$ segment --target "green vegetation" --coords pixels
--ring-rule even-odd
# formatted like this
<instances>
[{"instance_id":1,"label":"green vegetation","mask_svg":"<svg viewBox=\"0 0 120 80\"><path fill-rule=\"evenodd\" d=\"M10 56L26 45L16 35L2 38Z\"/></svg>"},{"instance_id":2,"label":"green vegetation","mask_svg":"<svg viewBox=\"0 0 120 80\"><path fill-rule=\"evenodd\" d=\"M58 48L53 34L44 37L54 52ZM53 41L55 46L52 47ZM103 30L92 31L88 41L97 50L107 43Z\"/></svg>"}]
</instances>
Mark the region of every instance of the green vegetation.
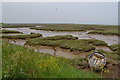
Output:
<instances>
[{"instance_id":1,"label":"green vegetation","mask_svg":"<svg viewBox=\"0 0 120 80\"><path fill-rule=\"evenodd\" d=\"M1 33L7 34L14 33L21 33L22 35L22 32L11 30L3 30L1 31L0 32Z\"/></svg>"},{"instance_id":2,"label":"green vegetation","mask_svg":"<svg viewBox=\"0 0 120 80\"><path fill-rule=\"evenodd\" d=\"M118 31L118 27L110 27L108 28L107 28L103 30L94 30L88 33L89 34L97 34L110 35L120 35Z\"/></svg>"},{"instance_id":3,"label":"green vegetation","mask_svg":"<svg viewBox=\"0 0 120 80\"><path fill-rule=\"evenodd\" d=\"M2 79L2 40L0 40L0 79Z\"/></svg>"},{"instance_id":4,"label":"green vegetation","mask_svg":"<svg viewBox=\"0 0 120 80\"><path fill-rule=\"evenodd\" d=\"M84 39L80 40L79 39L73 40L66 40L62 39L64 40L60 39L60 40L53 40L56 39L56 35L55 37L52 37L48 38L50 37L42 38L37 38L29 40L25 43L28 45L28 44L31 45L37 45L48 46L59 47L65 49L70 49L72 51L77 50L85 52L87 52L95 49L94 45L95 46L108 46L106 45L108 44L103 41L92 39L87 39L89 40ZM58 36L57 35L57 39L58 39L58 37L62 38L60 37L62 36Z\"/></svg>"},{"instance_id":5,"label":"green vegetation","mask_svg":"<svg viewBox=\"0 0 120 80\"><path fill-rule=\"evenodd\" d=\"M90 34L96 34L111 35L120 35L118 32L118 26L116 25L93 25L87 24L89 25L85 24L5 24L1 26L4 28L15 28L26 27L30 27L30 29L42 30L46 30L50 31L48 30L53 31L83 31L94 30L88 33ZM34 27L37 25L38 26L43 26L41 27Z\"/></svg>"},{"instance_id":6,"label":"green vegetation","mask_svg":"<svg viewBox=\"0 0 120 80\"><path fill-rule=\"evenodd\" d=\"M116 44L117 45L111 45L110 48L111 50L116 51L119 49L120 49L120 45Z\"/></svg>"},{"instance_id":7,"label":"green vegetation","mask_svg":"<svg viewBox=\"0 0 120 80\"><path fill-rule=\"evenodd\" d=\"M82 29L77 28L79 27L67 26L61 26L57 25L55 26L51 26L39 27L32 27L29 29L42 30L47 30L50 31L48 30L53 31L85 31Z\"/></svg>"},{"instance_id":8,"label":"green vegetation","mask_svg":"<svg viewBox=\"0 0 120 80\"><path fill-rule=\"evenodd\" d=\"M2 38L13 39L24 39L33 38L42 37L42 34L30 34L26 35L2 35Z\"/></svg>"},{"instance_id":9,"label":"green vegetation","mask_svg":"<svg viewBox=\"0 0 120 80\"><path fill-rule=\"evenodd\" d=\"M116 25L89 25L75 24L47 24L45 25L46 24L42 25L44 27L31 27L30 29L42 30L46 30L50 31L48 30L53 31L81 31L94 30L88 33L89 34L96 34L111 35L120 35L118 32L118 26Z\"/></svg>"},{"instance_id":10,"label":"green vegetation","mask_svg":"<svg viewBox=\"0 0 120 80\"><path fill-rule=\"evenodd\" d=\"M77 37L75 37L71 35L57 35L59 36L50 37L46 37L42 39L49 40L74 40L79 38Z\"/></svg>"},{"instance_id":11,"label":"green vegetation","mask_svg":"<svg viewBox=\"0 0 120 80\"><path fill-rule=\"evenodd\" d=\"M34 24L7 24L3 23L2 26L2 28L16 28L29 27L34 27L36 25Z\"/></svg>"},{"instance_id":12,"label":"green vegetation","mask_svg":"<svg viewBox=\"0 0 120 80\"><path fill-rule=\"evenodd\" d=\"M1 23L0 23L0 27L2 27L2 26L7 24Z\"/></svg>"},{"instance_id":13,"label":"green vegetation","mask_svg":"<svg viewBox=\"0 0 120 80\"><path fill-rule=\"evenodd\" d=\"M75 66L79 66L79 68L83 69L88 68L88 59L86 58L82 58L78 57L76 58L75 58L71 61L73 61L73 65Z\"/></svg>"},{"instance_id":14,"label":"green vegetation","mask_svg":"<svg viewBox=\"0 0 120 80\"><path fill-rule=\"evenodd\" d=\"M7 42L3 42L2 49L3 47L2 52L2 57L3 61L2 59L3 72L2 70L3 74L2 77L5 78L101 78L101 76L92 72L87 72L80 70L77 69L70 64L72 63L67 60L63 58L59 58L44 54L41 54L33 51L21 46L11 44Z\"/></svg>"},{"instance_id":15,"label":"green vegetation","mask_svg":"<svg viewBox=\"0 0 120 80\"><path fill-rule=\"evenodd\" d=\"M120 55L120 45L116 44L117 45L113 45L109 46L110 49L114 51L114 53Z\"/></svg>"},{"instance_id":16,"label":"green vegetation","mask_svg":"<svg viewBox=\"0 0 120 80\"><path fill-rule=\"evenodd\" d=\"M106 54L106 57L111 59L112 60L118 60L116 61L120 60L120 58L116 53L115 55L113 51L113 53L111 52L107 52L103 50L98 50L98 51Z\"/></svg>"},{"instance_id":17,"label":"green vegetation","mask_svg":"<svg viewBox=\"0 0 120 80\"><path fill-rule=\"evenodd\" d=\"M43 24L45 25L40 24L44 27L31 27L30 29L42 30L46 30L57 31L80 31L93 30L103 30L109 28L107 27L111 28L115 28L118 26L108 25L91 25L77 24Z\"/></svg>"}]
</instances>

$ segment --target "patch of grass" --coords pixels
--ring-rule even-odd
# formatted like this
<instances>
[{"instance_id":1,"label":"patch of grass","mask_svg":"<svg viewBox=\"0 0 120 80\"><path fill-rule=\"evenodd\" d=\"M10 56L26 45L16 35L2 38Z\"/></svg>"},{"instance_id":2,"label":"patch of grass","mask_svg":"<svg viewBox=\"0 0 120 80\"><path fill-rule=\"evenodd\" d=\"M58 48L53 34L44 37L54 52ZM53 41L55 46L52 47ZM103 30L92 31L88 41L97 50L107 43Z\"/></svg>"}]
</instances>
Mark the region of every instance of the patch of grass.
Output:
<instances>
[{"instance_id":1,"label":"patch of grass","mask_svg":"<svg viewBox=\"0 0 120 80\"><path fill-rule=\"evenodd\" d=\"M42 30L46 30L50 31L48 30L53 31L81 31L94 30L103 30L109 28L107 27L112 28L116 28L116 26L110 25L92 25L78 24L40 24L44 27L31 27L30 29Z\"/></svg>"},{"instance_id":2,"label":"patch of grass","mask_svg":"<svg viewBox=\"0 0 120 80\"><path fill-rule=\"evenodd\" d=\"M11 30L3 30L1 31L0 32L1 33L7 34L14 33L21 33L22 35L22 32Z\"/></svg>"},{"instance_id":3,"label":"patch of grass","mask_svg":"<svg viewBox=\"0 0 120 80\"><path fill-rule=\"evenodd\" d=\"M2 28L16 28L29 27L33 27L37 25L35 24L9 24L3 23L2 26Z\"/></svg>"},{"instance_id":4,"label":"patch of grass","mask_svg":"<svg viewBox=\"0 0 120 80\"><path fill-rule=\"evenodd\" d=\"M118 27L117 26L115 27L110 27L103 30L94 30L88 33L89 34L97 34L110 35L119 35L120 37L120 34L118 32Z\"/></svg>"},{"instance_id":5,"label":"patch of grass","mask_svg":"<svg viewBox=\"0 0 120 80\"><path fill-rule=\"evenodd\" d=\"M2 40L0 40L0 79L2 79Z\"/></svg>"},{"instance_id":6,"label":"patch of grass","mask_svg":"<svg viewBox=\"0 0 120 80\"><path fill-rule=\"evenodd\" d=\"M79 57L75 58L71 61L73 61L73 65L76 66L82 66L79 68L85 69L83 68L88 68L88 59L86 58L82 58Z\"/></svg>"},{"instance_id":7,"label":"patch of grass","mask_svg":"<svg viewBox=\"0 0 120 80\"><path fill-rule=\"evenodd\" d=\"M2 48L3 46L2 52L3 62L2 67L3 65L3 72L2 70L3 74L2 77L5 78L101 78L101 76L92 72L87 72L80 70L79 70L74 67L64 59L58 58L48 55L37 53L24 47L16 45L10 44L6 42L3 42Z\"/></svg>"},{"instance_id":8,"label":"patch of grass","mask_svg":"<svg viewBox=\"0 0 120 80\"><path fill-rule=\"evenodd\" d=\"M75 37L71 35L57 35L59 36L50 37L46 37L42 39L49 40L75 40L79 38L77 37Z\"/></svg>"},{"instance_id":9,"label":"patch of grass","mask_svg":"<svg viewBox=\"0 0 120 80\"><path fill-rule=\"evenodd\" d=\"M13 39L24 39L33 38L42 37L42 34L30 34L26 35L2 35L2 38Z\"/></svg>"},{"instance_id":10,"label":"patch of grass","mask_svg":"<svg viewBox=\"0 0 120 80\"><path fill-rule=\"evenodd\" d=\"M114 53L120 55L120 45L116 44L114 45L109 46L110 49L114 51Z\"/></svg>"},{"instance_id":11,"label":"patch of grass","mask_svg":"<svg viewBox=\"0 0 120 80\"><path fill-rule=\"evenodd\" d=\"M41 30L54 31L85 31L83 29L79 29L75 27L69 26L48 26L44 27L32 27L29 29Z\"/></svg>"},{"instance_id":12,"label":"patch of grass","mask_svg":"<svg viewBox=\"0 0 120 80\"><path fill-rule=\"evenodd\" d=\"M108 44L103 41L98 40L94 39L90 39L86 40L87 39L78 40L80 39L72 40L63 40L65 39L61 40L53 40L51 39L54 38L53 39L57 37L55 36L56 37L51 37L50 40L46 37L47 38L40 38L32 39L27 41L26 44L33 45L37 45L48 46L59 47L65 49L70 49L72 51L77 50L85 52L87 52L95 49L94 45L95 46L108 46L106 45ZM58 39L58 37L56 38Z\"/></svg>"},{"instance_id":13,"label":"patch of grass","mask_svg":"<svg viewBox=\"0 0 120 80\"><path fill-rule=\"evenodd\" d=\"M114 51L118 51L116 50L120 49L120 45L116 44L114 45L110 45L110 49Z\"/></svg>"}]
</instances>

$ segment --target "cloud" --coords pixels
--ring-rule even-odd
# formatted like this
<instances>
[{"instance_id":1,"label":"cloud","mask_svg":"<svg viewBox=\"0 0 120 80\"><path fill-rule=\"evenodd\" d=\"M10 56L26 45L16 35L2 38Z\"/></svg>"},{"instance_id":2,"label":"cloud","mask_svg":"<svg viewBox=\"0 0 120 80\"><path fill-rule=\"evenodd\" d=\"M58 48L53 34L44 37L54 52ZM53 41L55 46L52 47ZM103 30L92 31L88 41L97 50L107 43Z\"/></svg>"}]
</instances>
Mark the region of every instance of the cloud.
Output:
<instances>
[{"instance_id":1,"label":"cloud","mask_svg":"<svg viewBox=\"0 0 120 80\"><path fill-rule=\"evenodd\" d=\"M0 0L3 2L119 2L119 0Z\"/></svg>"}]
</instances>

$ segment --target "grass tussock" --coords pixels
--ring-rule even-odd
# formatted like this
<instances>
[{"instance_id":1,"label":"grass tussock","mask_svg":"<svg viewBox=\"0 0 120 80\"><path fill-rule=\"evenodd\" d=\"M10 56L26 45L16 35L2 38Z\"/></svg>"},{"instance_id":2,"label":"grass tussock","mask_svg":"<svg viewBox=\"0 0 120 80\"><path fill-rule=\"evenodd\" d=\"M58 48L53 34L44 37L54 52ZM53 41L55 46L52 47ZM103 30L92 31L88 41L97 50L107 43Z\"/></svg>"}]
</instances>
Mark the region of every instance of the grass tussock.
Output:
<instances>
[{"instance_id":1,"label":"grass tussock","mask_svg":"<svg viewBox=\"0 0 120 80\"><path fill-rule=\"evenodd\" d=\"M10 44L6 42L3 42L2 49L2 57L3 61L2 63L3 69L2 73L2 78L100 78L100 75L96 74L92 72L87 72L80 70L77 69L70 64L72 62L68 62L66 59L62 58L58 58L48 55L37 53L21 46Z\"/></svg>"},{"instance_id":2,"label":"grass tussock","mask_svg":"<svg viewBox=\"0 0 120 80\"><path fill-rule=\"evenodd\" d=\"M110 49L114 51L114 53L120 55L120 45L116 44L114 45L109 46Z\"/></svg>"},{"instance_id":3,"label":"grass tussock","mask_svg":"<svg viewBox=\"0 0 120 80\"><path fill-rule=\"evenodd\" d=\"M95 49L94 45L95 46L108 46L106 45L108 44L103 41L98 40L94 39L90 39L86 40L87 39L78 40L80 39L72 40L63 40L65 39L61 40L63 39L60 40L52 40L52 38L55 39L56 37L57 36L53 37L50 37L50 39L49 41L49 37L43 38L38 38L29 40L25 43L28 45L28 44L31 45L37 45L48 46L59 47L65 49L70 49L72 51L77 50L85 52L87 52ZM58 35L57 38L58 39Z\"/></svg>"},{"instance_id":4,"label":"grass tussock","mask_svg":"<svg viewBox=\"0 0 120 80\"><path fill-rule=\"evenodd\" d=\"M116 44L115 45L111 45L110 48L111 50L116 51L119 49L120 49L120 45Z\"/></svg>"},{"instance_id":5,"label":"grass tussock","mask_svg":"<svg viewBox=\"0 0 120 80\"><path fill-rule=\"evenodd\" d=\"M75 37L71 35L57 35L59 36L50 37L46 37L43 39L48 40L75 40L79 38L77 37Z\"/></svg>"},{"instance_id":6,"label":"grass tussock","mask_svg":"<svg viewBox=\"0 0 120 80\"><path fill-rule=\"evenodd\" d=\"M30 34L26 35L2 35L2 38L13 39L24 39L33 38L42 37L42 34Z\"/></svg>"},{"instance_id":7,"label":"grass tussock","mask_svg":"<svg viewBox=\"0 0 120 80\"><path fill-rule=\"evenodd\" d=\"M21 34L23 33L18 31L12 30L1 30L0 33L8 34L15 33L21 33Z\"/></svg>"}]
</instances>

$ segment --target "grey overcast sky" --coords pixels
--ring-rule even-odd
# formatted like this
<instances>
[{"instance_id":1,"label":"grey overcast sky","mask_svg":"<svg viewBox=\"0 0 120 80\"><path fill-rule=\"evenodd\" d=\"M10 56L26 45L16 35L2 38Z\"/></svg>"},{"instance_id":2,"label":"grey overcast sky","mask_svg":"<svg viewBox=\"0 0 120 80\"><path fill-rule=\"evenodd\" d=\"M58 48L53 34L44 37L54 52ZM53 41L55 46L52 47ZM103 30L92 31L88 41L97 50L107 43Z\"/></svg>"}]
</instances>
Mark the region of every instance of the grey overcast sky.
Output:
<instances>
[{"instance_id":1,"label":"grey overcast sky","mask_svg":"<svg viewBox=\"0 0 120 80\"><path fill-rule=\"evenodd\" d=\"M2 22L5 23L69 23L86 24L104 24L117 25L118 23L118 3L116 2L3 2L2 5Z\"/></svg>"}]
</instances>

